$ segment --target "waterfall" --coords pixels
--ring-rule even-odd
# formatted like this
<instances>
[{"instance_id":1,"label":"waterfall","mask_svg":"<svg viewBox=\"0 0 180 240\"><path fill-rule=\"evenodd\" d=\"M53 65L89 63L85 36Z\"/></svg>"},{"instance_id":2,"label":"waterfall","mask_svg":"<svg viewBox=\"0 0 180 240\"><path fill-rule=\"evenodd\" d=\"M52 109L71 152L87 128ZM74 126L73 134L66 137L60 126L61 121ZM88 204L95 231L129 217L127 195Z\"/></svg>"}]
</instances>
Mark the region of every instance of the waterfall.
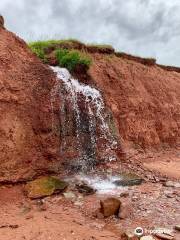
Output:
<instances>
[{"instance_id":1,"label":"waterfall","mask_svg":"<svg viewBox=\"0 0 180 240\"><path fill-rule=\"evenodd\" d=\"M67 69L58 67L51 67L53 71L57 74L57 81L52 92L52 108L57 95L60 102L60 113L61 145L60 154L66 153L68 150L72 152L76 151L77 155L74 165L75 168L83 170L92 169L98 161L110 161L116 159L115 150L117 146L117 141L113 135L108 123L108 116L102 96L99 90L93 87L84 84L73 78Z\"/></svg>"}]
</instances>

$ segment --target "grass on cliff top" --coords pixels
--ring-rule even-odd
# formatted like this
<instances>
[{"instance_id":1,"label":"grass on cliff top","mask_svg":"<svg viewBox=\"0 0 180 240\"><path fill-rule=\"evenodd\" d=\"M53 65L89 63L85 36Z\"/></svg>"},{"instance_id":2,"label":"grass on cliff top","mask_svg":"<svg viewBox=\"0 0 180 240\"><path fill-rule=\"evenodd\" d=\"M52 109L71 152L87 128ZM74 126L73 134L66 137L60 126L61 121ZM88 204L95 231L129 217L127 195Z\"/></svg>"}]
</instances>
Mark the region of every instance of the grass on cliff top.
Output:
<instances>
[{"instance_id":1,"label":"grass on cliff top","mask_svg":"<svg viewBox=\"0 0 180 240\"><path fill-rule=\"evenodd\" d=\"M88 67L89 69L91 63L91 59L84 53L80 51L72 49L76 46L84 46L82 45L84 44L77 40L71 39L67 40L58 40L40 41L28 43L30 48L43 62L48 63L47 57L48 53L48 49L50 52L54 51L57 62L58 60L59 66L67 68L70 72L73 72L77 66L85 67L83 68L88 71Z\"/></svg>"},{"instance_id":2,"label":"grass on cliff top","mask_svg":"<svg viewBox=\"0 0 180 240\"><path fill-rule=\"evenodd\" d=\"M57 59L60 66L66 68L71 72L75 70L76 66L83 66L87 71L90 66L91 62L91 59L86 55L76 50L58 49L57 49L55 53Z\"/></svg>"},{"instance_id":3,"label":"grass on cliff top","mask_svg":"<svg viewBox=\"0 0 180 240\"><path fill-rule=\"evenodd\" d=\"M61 46L61 45L65 45L70 47L74 45L75 44L83 44L79 41L74 39L69 39L65 40L55 40L39 41L31 42L28 44L30 48L39 58L45 62L46 62L46 51L50 48L55 48L55 49Z\"/></svg>"}]
</instances>

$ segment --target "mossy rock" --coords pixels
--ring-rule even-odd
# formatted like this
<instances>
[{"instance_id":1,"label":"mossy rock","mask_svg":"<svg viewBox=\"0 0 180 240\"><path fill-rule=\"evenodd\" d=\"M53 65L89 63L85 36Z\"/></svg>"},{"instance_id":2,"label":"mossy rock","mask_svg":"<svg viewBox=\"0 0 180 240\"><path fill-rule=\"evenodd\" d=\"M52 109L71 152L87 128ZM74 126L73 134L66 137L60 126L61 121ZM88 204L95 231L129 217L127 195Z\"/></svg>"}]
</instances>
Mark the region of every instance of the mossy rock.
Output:
<instances>
[{"instance_id":1,"label":"mossy rock","mask_svg":"<svg viewBox=\"0 0 180 240\"><path fill-rule=\"evenodd\" d=\"M37 179L26 184L25 189L26 192L28 197L32 199L42 198L48 196L49 196L55 193L63 191L68 185L68 183L59 179L55 177L50 176L46 176Z\"/></svg>"}]
</instances>

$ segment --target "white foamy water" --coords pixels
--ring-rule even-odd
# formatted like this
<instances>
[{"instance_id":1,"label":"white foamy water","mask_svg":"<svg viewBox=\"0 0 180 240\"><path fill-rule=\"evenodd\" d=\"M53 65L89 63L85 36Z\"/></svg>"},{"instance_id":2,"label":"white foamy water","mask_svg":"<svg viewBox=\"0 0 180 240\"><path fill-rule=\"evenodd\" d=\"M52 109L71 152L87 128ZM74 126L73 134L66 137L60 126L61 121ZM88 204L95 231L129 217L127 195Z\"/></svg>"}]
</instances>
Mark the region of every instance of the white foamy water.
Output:
<instances>
[{"instance_id":1,"label":"white foamy water","mask_svg":"<svg viewBox=\"0 0 180 240\"><path fill-rule=\"evenodd\" d=\"M118 176L106 176L106 178L103 178L99 176L94 176L80 175L75 177L77 178L75 179L82 181L83 181L89 185L90 186L98 192L95 193L102 194L113 194L115 195L120 193L124 191L128 187L116 186L115 182L114 184L113 182L117 180L121 180L122 178Z\"/></svg>"},{"instance_id":2,"label":"white foamy water","mask_svg":"<svg viewBox=\"0 0 180 240\"><path fill-rule=\"evenodd\" d=\"M55 95L59 94L61 101L61 116L62 136L66 131L66 121L65 117L66 105L69 109L69 103L71 103L75 120L75 126L78 149L81 154L79 161L80 164L84 169L89 167L93 162L96 158L97 146L97 142L102 138L104 151L103 152L104 155L103 158L110 161L116 159L115 155L111 153L111 154L107 153L112 149L115 149L117 145L117 141L113 137L106 119L105 118L105 105L100 91L93 87L81 83L76 79L73 78L67 69L58 67L51 67L53 71L57 74L57 77L63 86L65 92L63 92L61 88L57 81L57 83L52 92L52 100ZM82 140L83 133L83 126L88 129L89 135L88 144ZM67 146L67 142L64 142L63 147ZM84 114L86 116L85 121L83 118ZM87 145L89 145L89 149L87 151Z\"/></svg>"}]
</instances>

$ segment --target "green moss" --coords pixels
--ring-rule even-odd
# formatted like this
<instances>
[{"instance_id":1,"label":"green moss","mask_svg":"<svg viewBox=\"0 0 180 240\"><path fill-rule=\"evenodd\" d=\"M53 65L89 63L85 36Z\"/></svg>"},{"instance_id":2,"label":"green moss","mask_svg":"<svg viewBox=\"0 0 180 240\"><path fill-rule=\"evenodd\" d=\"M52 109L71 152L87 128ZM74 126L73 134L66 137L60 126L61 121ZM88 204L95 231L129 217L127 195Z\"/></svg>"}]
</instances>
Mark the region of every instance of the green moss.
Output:
<instances>
[{"instance_id":1,"label":"green moss","mask_svg":"<svg viewBox=\"0 0 180 240\"><path fill-rule=\"evenodd\" d=\"M89 57L82 53L76 50L58 49L55 54L60 66L63 67L67 68L68 70L72 72L76 67L76 66L80 65L88 69L91 63L91 59Z\"/></svg>"},{"instance_id":2,"label":"green moss","mask_svg":"<svg viewBox=\"0 0 180 240\"><path fill-rule=\"evenodd\" d=\"M66 182L62 181L55 177L49 176L45 177L42 177L31 182L27 183L25 190L26 190L28 197L33 198L31 199L39 198L51 195L56 192L59 191L63 191L68 185Z\"/></svg>"}]
</instances>

